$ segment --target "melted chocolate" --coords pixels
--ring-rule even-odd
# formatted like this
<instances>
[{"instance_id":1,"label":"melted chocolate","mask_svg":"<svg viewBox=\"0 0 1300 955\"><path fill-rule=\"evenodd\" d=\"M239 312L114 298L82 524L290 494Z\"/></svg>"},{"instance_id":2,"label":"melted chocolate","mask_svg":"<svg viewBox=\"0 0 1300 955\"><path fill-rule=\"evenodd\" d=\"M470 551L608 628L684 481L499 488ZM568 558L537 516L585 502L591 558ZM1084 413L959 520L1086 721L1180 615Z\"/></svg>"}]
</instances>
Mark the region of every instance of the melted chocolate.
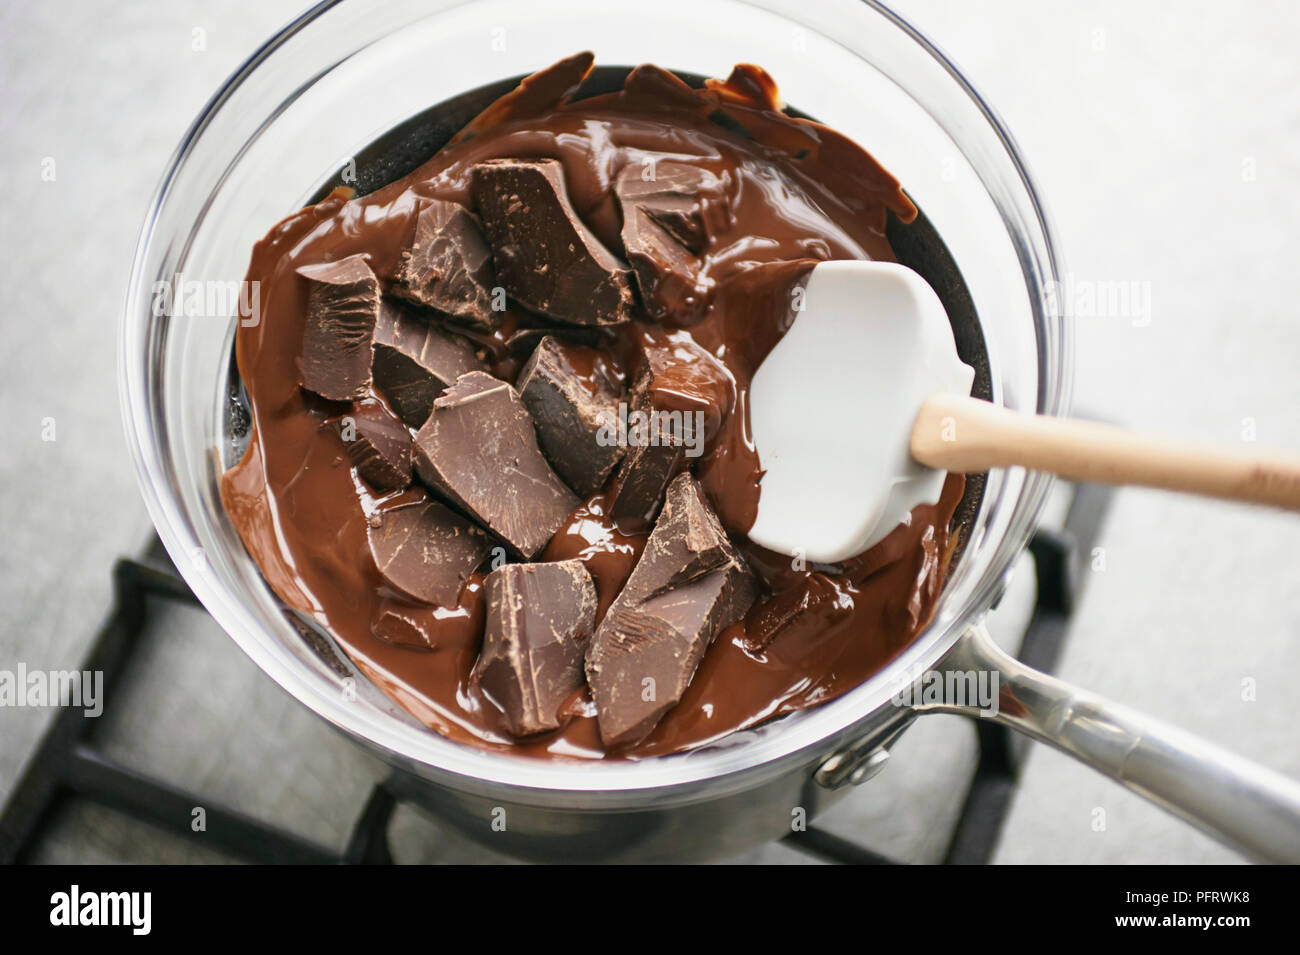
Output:
<instances>
[{"instance_id":1,"label":"melted chocolate","mask_svg":"<svg viewBox=\"0 0 1300 955\"><path fill-rule=\"evenodd\" d=\"M384 284L398 278L410 237L428 198L472 205L473 166L488 159L558 159L573 207L601 243L620 251L623 211L614 186L625 169L687 163L721 185L689 234L693 281L654 288L657 317L600 330L601 340L571 352L580 377L606 376L626 388L649 347L677 344L698 356L660 396L672 406L706 411L706 454L690 462L719 517L760 579L763 594L745 617L715 639L682 697L648 737L617 757L634 758L688 750L778 715L833 699L879 670L916 636L933 612L954 543L948 527L963 490L960 476L950 476L938 505L919 507L879 545L840 566L801 568L746 541L756 511L762 468L748 431L747 395L751 375L793 321L792 294L818 260L894 258L884 232L887 209L909 222L917 213L894 179L854 143L825 127L780 113L775 84L757 67L744 66L700 92L654 66L634 70L622 91L566 103L591 65L585 53L538 75L490 108L428 162L403 179L359 199L340 192L279 222L255 247L247 278L261 283L263 321L238 331L237 366L251 401L254 430L246 455L221 479L224 508L276 594L332 632L365 674L423 723L456 741L533 756L606 758L589 693L581 688L561 708L568 721L558 730L518 742L506 730L501 712L470 677L480 653L484 624L483 575L471 575L453 607L422 605L384 582L366 541L382 499L357 476L338 430L321 424L341 409L300 390L297 367L308 309L308 292L296 270L360 254ZM598 624L629 577L646 537L610 520L603 491L580 504L538 559L583 561L596 585ZM513 335L546 324L513 304L495 330L455 329L473 342L495 376L512 382L525 358L507 345ZM393 640L394 620L417 639ZM692 299L672 309L674 289Z\"/></svg>"}]
</instances>

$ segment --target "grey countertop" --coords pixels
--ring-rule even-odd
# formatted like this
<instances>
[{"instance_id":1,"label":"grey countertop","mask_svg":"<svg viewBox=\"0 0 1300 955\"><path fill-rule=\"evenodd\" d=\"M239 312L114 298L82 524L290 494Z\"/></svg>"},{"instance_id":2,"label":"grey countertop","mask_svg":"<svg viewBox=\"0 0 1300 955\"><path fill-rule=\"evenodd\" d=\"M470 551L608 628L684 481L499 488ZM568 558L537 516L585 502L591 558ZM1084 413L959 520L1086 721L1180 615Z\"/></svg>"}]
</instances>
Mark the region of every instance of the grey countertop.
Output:
<instances>
[{"instance_id":1,"label":"grey countertop","mask_svg":"<svg viewBox=\"0 0 1300 955\"><path fill-rule=\"evenodd\" d=\"M1054 217L1069 272L1082 282L1138 282L1150 295L1149 321L1099 317L1079 320L1076 405L1112 420L1182 435L1300 449L1300 325L1296 319L1294 240L1300 215L1300 93L1293 52L1300 43L1300 11L1286 2L1209 3L898 0L895 7L951 55L1015 132ZM0 8L5 100L0 109L0 170L9 189L0 234L0 291L4 340L0 355L5 437L0 456L0 667L74 668L108 605L111 560L139 549L150 531L122 438L116 387L117 322L139 224L164 163L193 116L230 71L299 8L296 2L57 2ZM1292 673L1300 669L1300 518L1250 508L1127 489L1120 492L1102 538L1104 569L1092 570L1060 670L1065 678L1182 726L1283 772L1300 778ZM1205 862L1233 860L1230 852L1073 762L1041 747L1033 752L997 857L1000 862ZM907 786L896 786L837 812L837 824L918 829L904 840L914 858L928 858L924 823L906 817ZM0 801L7 794L51 711L0 711ZM924 761L945 723L904 740L908 760ZM310 773L259 799L294 799ZM114 858L90 844L58 858ZM253 672L263 698L284 696ZM786 861L780 849L752 856L753 860Z\"/></svg>"}]
</instances>

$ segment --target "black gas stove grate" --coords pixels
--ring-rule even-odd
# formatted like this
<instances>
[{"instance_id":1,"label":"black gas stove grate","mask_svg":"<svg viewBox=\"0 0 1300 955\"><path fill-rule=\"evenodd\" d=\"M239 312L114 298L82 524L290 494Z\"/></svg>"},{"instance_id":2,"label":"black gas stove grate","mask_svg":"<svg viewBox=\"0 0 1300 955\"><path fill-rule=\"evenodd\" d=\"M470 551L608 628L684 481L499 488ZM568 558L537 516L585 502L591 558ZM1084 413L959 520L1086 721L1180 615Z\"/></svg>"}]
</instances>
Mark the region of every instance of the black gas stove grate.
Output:
<instances>
[{"instance_id":1,"label":"black gas stove grate","mask_svg":"<svg viewBox=\"0 0 1300 955\"><path fill-rule=\"evenodd\" d=\"M386 783L374 786L341 854L107 758L90 744L91 721L80 708L63 707L42 740L0 816L0 864L20 863L29 858L52 818L68 799L86 799L185 838L196 837L189 824L191 807L202 803L208 815L203 844L254 863L386 864L393 861L388 842L389 823L400 799ZM1039 529L1029 544L1037 575L1037 599L1018 655L1026 664L1048 673L1054 669L1062 649L1078 586L1078 554L1090 554L1108 506L1110 489L1092 485L1077 486L1062 530ZM80 669L103 672L106 706L145 629L150 597L198 604L156 537L141 559L120 559L113 568L114 605ZM949 864L981 864L991 860L1018 781L1028 740L1001 727L972 719L979 742L979 758L945 860ZM785 837L784 844L821 860L845 864L890 864L894 861L854 842L813 826Z\"/></svg>"}]
</instances>

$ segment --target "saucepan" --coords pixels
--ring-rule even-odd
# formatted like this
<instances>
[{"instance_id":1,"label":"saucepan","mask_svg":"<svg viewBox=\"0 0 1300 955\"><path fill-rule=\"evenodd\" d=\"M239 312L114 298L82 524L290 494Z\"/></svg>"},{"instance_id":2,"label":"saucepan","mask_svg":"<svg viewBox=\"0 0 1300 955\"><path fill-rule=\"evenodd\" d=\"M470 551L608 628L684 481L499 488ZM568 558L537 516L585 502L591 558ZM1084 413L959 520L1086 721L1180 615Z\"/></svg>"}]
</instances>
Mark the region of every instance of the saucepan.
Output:
<instances>
[{"instance_id":1,"label":"saucepan","mask_svg":"<svg viewBox=\"0 0 1300 955\"><path fill-rule=\"evenodd\" d=\"M120 399L146 505L171 556L206 608L256 664L295 698L393 766L401 793L496 852L552 860L683 861L738 852L789 833L795 808L812 817L880 766L888 746L919 714L943 710L1002 722L1075 756L1255 858L1300 861L1300 787L1281 776L1026 668L997 648L983 625L1034 525L1049 484L1044 476L1010 469L973 482L959 513L963 543L930 626L886 669L844 696L683 754L640 760L544 761L491 753L450 741L421 726L357 672L328 636L283 610L219 505L218 481L247 425L230 359L235 328L257 316L236 294L253 243L274 223L341 177L365 192L414 168L510 80L586 48L603 64L657 63L690 77L725 76L735 62L758 62L777 78L786 102L859 140L899 178L924 214L915 226L889 226L900 257L926 275L949 307L962 356L978 368L977 393L1009 408L1067 414L1072 369L1070 318L1057 308L1060 266L1053 235L1027 169L1008 131L952 64L921 35L882 5L858 0L669 0L613 7L605 0L539 4L518 0L340 0L313 8L265 44L222 86L189 130L166 170L140 238L122 324ZM948 695L909 694L907 690L930 674L996 674L998 707L959 695L963 680L944 680Z\"/></svg>"}]
</instances>

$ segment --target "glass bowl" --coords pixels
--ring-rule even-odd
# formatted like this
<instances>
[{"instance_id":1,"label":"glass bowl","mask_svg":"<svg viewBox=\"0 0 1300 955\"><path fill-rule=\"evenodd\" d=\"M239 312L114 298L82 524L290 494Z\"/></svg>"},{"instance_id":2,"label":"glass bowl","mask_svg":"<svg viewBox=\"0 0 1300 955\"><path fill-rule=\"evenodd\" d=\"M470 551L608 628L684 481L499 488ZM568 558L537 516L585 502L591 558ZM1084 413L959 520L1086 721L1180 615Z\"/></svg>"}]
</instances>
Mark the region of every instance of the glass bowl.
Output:
<instances>
[{"instance_id":1,"label":"glass bowl","mask_svg":"<svg viewBox=\"0 0 1300 955\"><path fill-rule=\"evenodd\" d=\"M229 358L237 315L228 302L170 309L158 291L192 284L218 290L243 279L252 246L277 220L300 207L353 155L386 131L437 102L490 82L534 71L581 49L594 50L598 64L653 64L723 78L736 62L757 62L776 78L785 101L859 141L896 175L942 236L965 278L981 319L992 366L994 400L1013 408L1060 415L1066 410L1071 364L1067 319L1050 307L1059 272L1051 231L1024 162L1003 124L942 53L886 7L858 0L666 0L612 9L604 0L540 4L523 0L341 0L311 9L260 48L217 92L188 131L167 168L143 227L122 320L120 382L125 427L148 509L175 564L207 609L258 666L301 702L393 763L419 776L471 792L507 787L536 801L598 809L690 791L697 796L739 774L760 777L859 734L918 668L935 659L989 609L1031 530L1048 480L1016 470L991 474L965 552L948 581L931 625L889 668L837 700L737 735L704 750L638 761L548 762L488 752L456 743L418 725L382 694L340 665L284 613L224 513L217 493L228 412Z\"/></svg>"}]
</instances>

